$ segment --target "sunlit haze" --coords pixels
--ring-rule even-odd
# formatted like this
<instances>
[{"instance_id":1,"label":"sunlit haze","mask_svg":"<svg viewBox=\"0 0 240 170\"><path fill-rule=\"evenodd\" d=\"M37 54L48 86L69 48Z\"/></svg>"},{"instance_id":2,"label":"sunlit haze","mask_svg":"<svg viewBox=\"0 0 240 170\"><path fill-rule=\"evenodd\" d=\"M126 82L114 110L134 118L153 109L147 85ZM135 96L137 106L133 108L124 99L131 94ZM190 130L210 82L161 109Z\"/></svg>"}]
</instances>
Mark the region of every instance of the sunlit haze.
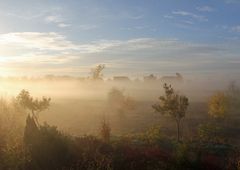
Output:
<instances>
[{"instance_id":1,"label":"sunlit haze","mask_svg":"<svg viewBox=\"0 0 240 170\"><path fill-rule=\"evenodd\" d=\"M240 0L0 0L0 170L240 170L240 4Z\"/></svg>"}]
</instances>

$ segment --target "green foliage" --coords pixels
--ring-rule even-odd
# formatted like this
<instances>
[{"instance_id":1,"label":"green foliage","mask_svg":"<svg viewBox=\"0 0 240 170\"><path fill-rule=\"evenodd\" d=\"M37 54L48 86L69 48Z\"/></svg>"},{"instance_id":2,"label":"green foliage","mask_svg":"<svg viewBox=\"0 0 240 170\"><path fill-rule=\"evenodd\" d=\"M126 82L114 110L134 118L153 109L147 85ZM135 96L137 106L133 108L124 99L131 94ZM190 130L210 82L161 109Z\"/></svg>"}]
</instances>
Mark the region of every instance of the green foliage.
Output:
<instances>
[{"instance_id":1,"label":"green foliage","mask_svg":"<svg viewBox=\"0 0 240 170\"><path fill-rule=\"evenodd\" d=\"M145 134L147 138L146 138L149 144L150 142L150 144L153 143L151 144L158 143L159 143L160 140L162 140L162 135L161 128L157 126L154 126L152 127L148 130L147 131Z\"/></svg>"},{"instance_id":2,"label":"green foliage","mask_svg":"<svg viewBox=\"0 0 240 170\"><path fill-rule=\"evenodd\" d=\"M159 97L160 103L158 104L153 105L154 110L163 114L168 114L178 120L179 120L185 116L186 111L189 104L188 102L188 98L186 96L178 95L171 86L171 85L164 84L165 96L161 96Z\"/></svg>"},{"instance_id":3,"label":"green foliage","mask_svg":"<svg viewBox=\"0 0 240 170\"><path fill-rule=\"evenodd\" d=\"M176 147L175 155L177 163L178 166L182 166L182 164L189 164L188 161L188 155L187 155L189 150L189 146L185 143L178 143Z\"/></svg>"},{"instance_id":4,"label":"green foliage","mask_svg":"<svg viewBox=\"0 0 240 170\"><path fill-rule=\"evenodd\" d=\"M72 167L75 167L72 169L80 169L93 170L97 169L102 170L111 170L112 168L112 155L113 149L109 143L106 143L93 136L81 136L83 137L79 137L75 138L74 143L74 153L75 159L76 161Z\"/></svg>"},{"instance_id":5,"label":"green foliage","mask_svg":"<svg viewBox=\"0 0 240 170\"><path fill-rule=\"evenodd\" d=\"M178 132L178 140L180 140L180 131L179 133L180 123L181 119L185 117L186 111L189 104L188 99L186 96L181 95L177 94L171 86L172 85L168 85L165 83L163 87L165 91L165 95L159 97L160 102L152 106L155 111L160 113L163 114L168 114L174 118L177 124Z\"/></svg>"},{"instance_id":6,"label":"green foliage","mask_svg":"<svg viewBox=\"0 0 240 170\"><path fill-rule=\"evenodd\" d=\"M161 133L161 128L158 126L154 126L150 128L145 132L135 135L136 141L141 142L143 142L145 144L152 145L156 145L160 144L161 141L162 143L163 138L162 131Z\"/></svg>"},{"instance_id":7,"label":"green foliage","mask_svg":"<svg viewBox=\"0 0 240 170\"><path fill-rule=\"evenodd\" d=\"M221 134L220 136L222 129L222 128L214 124L210 123L205 123L207 124L201 124L198 128L198 134L200 138L202 141L211 142L218 142L221 138Z\"/></svg>"}]
</instances>

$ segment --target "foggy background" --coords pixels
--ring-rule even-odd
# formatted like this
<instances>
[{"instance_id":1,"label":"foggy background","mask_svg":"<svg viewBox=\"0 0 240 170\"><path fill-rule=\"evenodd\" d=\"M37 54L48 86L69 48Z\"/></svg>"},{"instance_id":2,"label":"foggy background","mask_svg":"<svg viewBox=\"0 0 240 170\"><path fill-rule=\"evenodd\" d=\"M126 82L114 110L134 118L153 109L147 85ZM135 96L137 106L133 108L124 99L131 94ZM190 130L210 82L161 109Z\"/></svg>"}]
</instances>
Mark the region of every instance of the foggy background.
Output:
<instances>
[{"instance_id":1,"label":"foggy background","mask_svg":"<svg viewBox=\"0 0 240 170\"><path fill-rule=\"evenodd\" d=\"M23 89L28 90L33 97L40 98L44 96L51 98L51 104L49 109L43 112L39 113L39 118L40 122L46 122L57 127L64 132L77 136L87 134L92 134L97 135L101 121L104 117L110 121L113 134L118 135L122 135L134 132L138 132L146 129L154 125L159 125L167 129L167 133L175 133L174 128L175 124L167 120L171 117L165 117L153 111L152 105L158 101L158 97L163 94L163 81L159 77L155 80L144 80L144 78L124 80L117 81L112 78L101 80L82 79L74 77L53 77L17 78L1 78L0 94L2 98L7 98L10 100L17 95ZM191 123L194 124L195 117L199 121L207 117L207 102L209 98L214 92L227 90L229 84L233 81L238 85L239 79L230 81L228 78L222 79L218 77L206 78L193 78L183 77L183 81L179 82L175 80L170 82L176 91L187 96L190 102L190 107L184 121L189 122L184 124L186 130L191 132ZM120 113L116 108L113 108L109 102L109 92L114 88L120 90L127 97L131 97L134 102L134 108L124 110ZM188 119L193 121L188 121Z\"/></svg>"}]
</instances>

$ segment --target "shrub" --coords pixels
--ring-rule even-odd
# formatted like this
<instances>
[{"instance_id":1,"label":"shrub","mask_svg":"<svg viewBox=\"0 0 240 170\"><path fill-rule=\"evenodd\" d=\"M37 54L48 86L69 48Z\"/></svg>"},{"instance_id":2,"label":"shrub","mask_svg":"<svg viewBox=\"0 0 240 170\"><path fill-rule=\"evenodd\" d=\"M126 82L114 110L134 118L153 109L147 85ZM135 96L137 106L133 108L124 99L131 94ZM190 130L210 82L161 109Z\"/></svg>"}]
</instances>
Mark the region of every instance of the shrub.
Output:
<instances>
[{"instance_id":1,"label":"shrub","mask_svg":"<svg viewBox=\"0 0 240 170\"><path fill-rule=\"evenodd\" d=\"M34 169L49 170L49 169L53 170L68 166L72 163L72 156L70 151L70 147L69 147L71 142L70 138L58 131L56 127L50 126L47 124L42 125L38 127L36 125L33 118L28 116L27 121L26 127L25 129L24 140L26 148L30 155L30 160L27 164L27 169Z\"/></svg>"}]
</instances>

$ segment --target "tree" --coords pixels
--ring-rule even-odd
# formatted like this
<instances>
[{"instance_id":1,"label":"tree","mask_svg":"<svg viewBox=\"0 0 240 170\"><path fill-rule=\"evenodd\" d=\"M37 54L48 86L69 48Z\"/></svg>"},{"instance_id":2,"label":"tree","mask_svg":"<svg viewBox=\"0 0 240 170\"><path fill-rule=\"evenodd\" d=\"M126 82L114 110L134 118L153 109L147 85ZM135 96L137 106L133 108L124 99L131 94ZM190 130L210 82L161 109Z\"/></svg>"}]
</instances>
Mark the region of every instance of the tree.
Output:
<instances>
[{"instance_id":1,"label":"tree","mask_svg":"<svg viewBox=\"0 0 240 170\"><path fill-rule=\"evenodd\" d=\"M25 162L25 166L27 166L23 169L39 169L46 170L50 169L52 170L61 169L65 169L62 167L69 166L72 162L72 154L70 154L70 145L71 139L58 130L57 128L53 126L49 126L49 125L45 123L42 125L37 126L34 119L32 117L28 116L27 118L25 131L24 134L24 138L25 148L29 156L29 160Z\"/></svg>"},{"instance_id":2,"label":"tree","mask_svg":"<svg viewBox=\"0 0 240 170\"><path fill-rule=\"evenodd\" d=\"M129 96L126 96L124 93L124 91L117 88L113 88L109 91L108 96L108 101L111 107L115 109L121 114L126 111L133 110L135 107L135 102L133 98Z\"/></svg>"},{"instance_id":3,"label":"tree","mask_svg":"<svg viewBox=\"0 0 240 170\"><path fill-rule=\"evenodd\" d=\"M151 81L156 81L157 79L157 78L154 74L150 74L150 75L144 77L144 81L146 82Z\"/></svg>"},{"instance_id":4,"label":"tree","mask_svg":"<svg viewBox=\"0 0 240 170\"><path fill-rule=\"evenodd\" d=\"M227 92L228 94L229 95L234 98L235 98L239 97L240 93L240 90L235 81L233 81L229 83Z\"/></svg>"},{"instance_id":5,"label":"tree","mask_svg":"<svg viewBox=\"0 0 240 170\"><path fill-rule=\"evenodd\" d=\"M34 118L29 115L28 115L26 120L26 124L24 132L24 143L27 147L31 149L31 146L35 144L38 139L39 131L39 129Z\"/></svg>"},{"instance_id":6,"label":"tree","mask_svg":"<svg viewBox=\"0 0 240 170\"><path fill-rule=\"evenodd\" d=\"M37 113L38 113L44 110L48 109L48 108L50 104L51 98L42 97L42 100L36 99L38 98L34 99L32 96L31 97L29 92L25 90L22 90L17 97L17 100L22 107L31 111L32 116L36 122L37 124L38 122L37 117Z\"/></svg>"},{"instance_id":7,"label":"tree","mask_svg":"<svg viewBox=\"0 0 240 170\"><path fill-rule=\"evenodd\" d=\"M240 89L238 85L237 85L235 81L231 81L229 85L226 93L229 101L229 105L232 113L239 113L240 107L239 108L240 104Z\"/></svg>"},{"instance_id":8,"label":"tree","mask_svg":"<svg viewBox=\"0 0 240 170\"><path fill-rule=\"evenodd\" d=\"M210 97L208 104L208 111L209 115L213 117L214 118L221 118L219 119L225 118L227 112L228 112L229 107L228 103L229 104L227 96L222 92L218 92L214 94Z\"/></svg>"},{"instance_id":9,"label":"tree","mask_svg":"<svg viewBox=\"0 0 240 170\"><path fill-rule=\"evenodd\" d=\"M103 75L102 72L104 70L105 66L104 64L100 64L96 66L96 67L91 69L92 79L95 80L101 80Z\"/></svg>"},{"instance_id":10,"label":"tree","mask_svg":"<svg viewBox=\"0 0 240 170\"><path fill-rule=\"evenodd\" d=\"M177 94L174 90L171 85L167 85L166 82L163 87L165 91L165 95L159 97L160 102L152 106L155 111L160 113L163 114L168 114L172 117L173 117L176 122L177 126L177 138L179 142L180 140L180 123L181 121L185 116L189 102L187 97L186 96Z\"/></svg>"},{"instance_id":11,"label":"tree","mask_svg":"<svg viewBox=\"0 0 240 170\"><path fill-rule=\"evenodd\" d=\"M104 118L101 123L100 135L101 135L103 141L108 143L110 141L110 137L111 129L109 122L107 122L105 118Z\"/></svg>"}]
</instances>

